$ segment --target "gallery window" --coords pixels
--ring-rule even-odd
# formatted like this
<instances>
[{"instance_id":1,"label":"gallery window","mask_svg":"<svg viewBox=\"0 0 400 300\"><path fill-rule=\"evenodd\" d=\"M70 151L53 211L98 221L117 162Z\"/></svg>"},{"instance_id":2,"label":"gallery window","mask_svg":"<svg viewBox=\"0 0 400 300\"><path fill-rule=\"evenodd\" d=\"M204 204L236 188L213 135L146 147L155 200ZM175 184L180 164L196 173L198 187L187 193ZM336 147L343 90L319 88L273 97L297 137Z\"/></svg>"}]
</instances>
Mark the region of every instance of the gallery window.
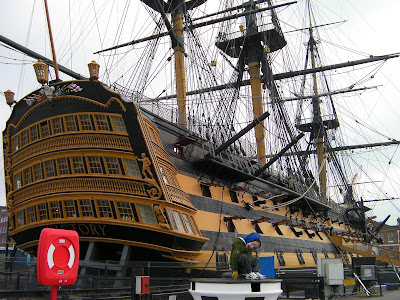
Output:
<instances>
[{"instance_id":1,"label":"gallery window","mask_svg":"<svg viewBox=\"0 0 400 300\"><path fill-rule=\"evenodd\" d=\"M135 219L133 217L132 209L130 205L130 203L126 202L117 202L117 206L119 214L121 219L131 220Z\"/></svg>"},{"instance_id":2,"label":"gallery window","mask_svg":"<svg viewBox=\"0 0 400 300\"><path fill-rule=\"evenodd\" d=\"M109 125L107 119L108 118L104 115L95 115L96 125L98 130L110 131L109 130Z\"/></svg>"},{"instance_id":3,"label":"gallery window","mask_svg":"<svg viewBox=\"0 0 400 300\"><path fill-rule=\"evenodd\" d=\"M50 202L50 207L52 218L61 218L61 212L60 203L57 201L53 202Z\"/></svg>"},{"instance_id":4,"label":"gallery window","mask_svg":"<svg viewBox=\"0 0 400 300\"><path fill-rule=\"evenodd\" d=\"M62 157L57 159L58 167L59 174L62 175L68 174L70 173L69 168L68 162L68 158L64 157Z\"/></svg>"},{"instance_id":5,"label":"gallery window","mask_svg":"<svg viewBox=\"0 0 400 300\"><path fill-rule=\"evenodd\" d=\"M91 200L80 200L80 207L82 215L82 217L93 217L93 209L92 205Z\"/></svg>"},{"instance_id":6,"label":"gallery window","mask_svg":"<svg viewBox=\"0 0 400 300\"><path fill-rule=\"evenodd\" d=\"M66 217L77 217L76 209L75 205L75 201L73 200L65 200L64 203L64 208Z\"/></svg>"},{"instance_id":7,"label":"gallery window","mask_svg":"<svg viewBox=\"0 0 400 300\"><path fill-rule=\"evenodd\" d=\"M75 116L71 115L72 116L66 116L65 119L66 123L67 131L77 131L77 126Z\"/></svg>"},{"instance_id":8,"label":"gallery window","mask_svg":"<svg viewBox=\"0 0 400 300\"><path fill-rule=\"evenodd\" d=\"M79 115L80 122L81 128L81 130L87 131L88 130L93 130L91 120L89 115L83 114L85 115Z\"/></svg>"},{"instance_id":9,"label":"gallery window","mask_svg":"<svg viewBox=\"0 0 400 300\"><path fill-rule=\"evenodd\" d=\"M107 218L113 218L113 216L110 201L106 200L97 200L97 203L100 217Z\"/></svg>"},{"instance_id":10,"label":"gallery window","mask_svg":"<svg viewBox=\"0 0 400 300\"><path fill-rule=\"evenodd\" d=\"M38 208L39 220L47 220L48 218L48 214L47 210L46 203L40 203L39 205L38 203Z\"/></svg>"},{"instance_id":11,"label":"gallery window","mask_svg":"<svg viewBox=\"0 0 400 300\"><path fill-rule=\"evenodd\" d=\"M114 125L114 128L116 132L121 132L125 133L127 132L122 118L118 116L112 116L112 120Z\"/></svg>"},{"instance_id":12,"label":"gallery window","mask_svg":"<svg viewBox=\"0 0 400 300\"><path fill-rule=\"evenodd\" d=\"M158 223L154 215L154 213L151 206L147 205L140 204L138 205L141 218L144 223L157 224L159 224Z\"/></svg>"}]
</instances>

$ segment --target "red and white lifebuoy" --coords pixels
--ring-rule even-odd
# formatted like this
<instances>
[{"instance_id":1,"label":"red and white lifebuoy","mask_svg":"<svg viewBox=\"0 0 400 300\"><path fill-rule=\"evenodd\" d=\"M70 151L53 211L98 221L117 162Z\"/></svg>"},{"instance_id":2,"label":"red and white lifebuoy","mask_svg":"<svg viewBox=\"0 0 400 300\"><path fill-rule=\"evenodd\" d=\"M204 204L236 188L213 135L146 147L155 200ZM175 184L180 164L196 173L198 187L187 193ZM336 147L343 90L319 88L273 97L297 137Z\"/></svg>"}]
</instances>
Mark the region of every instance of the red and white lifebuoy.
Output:
<instances>
[{"instance_id":1,"label":"red and white lifebuoy","mask_svg":"<svg viewBox=\"0 0 400 300\"><path fill-rule=\"evenodd\" d=\"M79 237L76 231L50 228L44 228L41 232L38 245L37 258L37 277L39 284L47 286L70 285L76 283L79 265Z\"/></svg>"},{"instance_id":2,"label":"red and white lifebuoy","mask_svg":"<svg viewBox=\"0 0 400 300\"><path fill-rule=\"evenodd\" d=\"M64 274L72 269L75 259L75 250L73 245L68 239L62 238L57 239L49 246L47 254L47 263L50 270L59 275Z\"/></svg>"}]
</instances>

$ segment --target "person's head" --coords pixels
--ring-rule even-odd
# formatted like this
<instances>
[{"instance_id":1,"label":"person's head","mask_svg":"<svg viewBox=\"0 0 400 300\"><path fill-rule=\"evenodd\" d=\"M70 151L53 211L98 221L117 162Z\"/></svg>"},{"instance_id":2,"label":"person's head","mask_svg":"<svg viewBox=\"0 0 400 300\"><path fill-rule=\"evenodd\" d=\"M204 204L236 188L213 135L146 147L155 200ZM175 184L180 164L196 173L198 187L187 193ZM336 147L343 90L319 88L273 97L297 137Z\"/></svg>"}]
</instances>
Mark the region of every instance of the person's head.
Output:
<instances>
[{"instance_id":1,"label":"person's head","mask_svg":"<svg viewBox=\"0 0 400 300\"><path fill-rule=\"evenodd\" d=\"M260 240L256 239L257 240L254 240L246 244L246 248L252 250L259 248L261 245L261 244Z\"/></svg>"},{"instance_id":2,"label":"person's head","mask_svg":"<svg viewBox=\"0 0 400 300\"><path fill-rule=\"evenodd\" d=\"M261 242L262 238L261 235L255 232L254 232L244 237L244 239L246 244L246 248L252 250L259 248L261 246Z\"/></svg>"}]
</instances>

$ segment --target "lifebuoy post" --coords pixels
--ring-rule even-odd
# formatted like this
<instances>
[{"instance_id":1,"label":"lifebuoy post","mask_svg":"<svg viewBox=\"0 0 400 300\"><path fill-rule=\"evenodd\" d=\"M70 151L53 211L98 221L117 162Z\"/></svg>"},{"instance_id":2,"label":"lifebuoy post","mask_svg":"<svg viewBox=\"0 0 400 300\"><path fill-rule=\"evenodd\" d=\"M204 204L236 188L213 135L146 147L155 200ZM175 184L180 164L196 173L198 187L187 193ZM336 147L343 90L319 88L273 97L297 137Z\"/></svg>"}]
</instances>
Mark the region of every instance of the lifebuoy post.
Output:
<instances>
[{"instance_id":1,"label":"lifebuoy post","mask_svg":"<svg viewBox=\"0 0 400 300\"><path fill-rule=\"evenodd\" d=\"M76 283L79 264L79 237L77 232L72 230L55 229L51 228L46 228L41 231L38 248L37 257L37 277L39 284L52 287L51 292L51 299L53 299L55 293L55 300L57 291L56 287L60 285L71 285Z\"/></svg>"}]
</instances>

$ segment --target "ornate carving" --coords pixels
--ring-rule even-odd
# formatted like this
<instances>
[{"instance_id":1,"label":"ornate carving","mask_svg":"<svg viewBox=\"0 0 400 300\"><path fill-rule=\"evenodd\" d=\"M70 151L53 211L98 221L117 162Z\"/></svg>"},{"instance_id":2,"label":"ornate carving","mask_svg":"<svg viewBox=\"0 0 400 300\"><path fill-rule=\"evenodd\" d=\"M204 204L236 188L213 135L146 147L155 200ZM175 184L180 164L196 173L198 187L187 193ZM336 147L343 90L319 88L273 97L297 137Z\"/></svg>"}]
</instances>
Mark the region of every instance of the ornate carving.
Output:
<instances>
[{"instance_id":1,"label":"ornate carving","mask_svg":"<svg viewBox=\"0 0 400 300\"><path fill-rule=\"evenodd\" d=\"M82 88L77 85L74 83L70 83L70 84L62 86L61 88L57 88L57 91L54 86L49 86L45 85L39 92L38 94L32 94L26 97L25 99L26 103L30 106L37 102L41 102L47 100L52 101L53 97L74 93L82 91Z\"/></svg>"},{"instance_id":2,"label":"ornate carving","mask_svg":"<svg viewBox=\"0 0 400 300\"><path fill-rule=\"evenodd\" d=\"M32 198L50 194L68 193L76 191L97 192L106 192L127 194L144 198L151 198L152 200L156 200L160 198L162 194L161 190L155 181L150 182L142 180L124 180L115 178L73 178L73 177L47 182L39 182L22 188L17 190L12 193L16 204L17 204Z\"/></svg>"},{"instance_id":3,"label":"ornate carving","mask_svg":"<svg viewBox=\"0 0 400 300\"><path fill-rule=\"evenodd\" d=\"M171 228L164 213L162 207L158 205L154 205L153 208L157 221L160 226L161 227L166 229L170 229Z\"/></svg>"},{"instance_id":4,"label":"ornate carving","mask_svg":"<svg viewBox=\"0 0 400 300\"><path fill-rule=\"evenodd\" d=\"M150 166L151 166L151 162L149 158L147 157L145 153L142 153L141 156L143 158L136 157L137 160L142 162L142 171L141 171L144 178L145 179L154 179L154 177L151 171Z\"/></svg>"},{"instance_id":5,"label":"ornate carving","mask_svg":"<svg viewBox=\"0 0 400 300\"><path fill-rule=\"evenodd\" d=\"M131 149L128 137L115 135L116 136L106 136L99 134L83 134L79 135L72 135L56 136L27 146L21 149L17 152L13 154L13 160L15 164L17 164L27 157L34 155L41 154L57 150L76 148L77 147L107 148L129 150Z\"/></svg>"}]
</instances>

